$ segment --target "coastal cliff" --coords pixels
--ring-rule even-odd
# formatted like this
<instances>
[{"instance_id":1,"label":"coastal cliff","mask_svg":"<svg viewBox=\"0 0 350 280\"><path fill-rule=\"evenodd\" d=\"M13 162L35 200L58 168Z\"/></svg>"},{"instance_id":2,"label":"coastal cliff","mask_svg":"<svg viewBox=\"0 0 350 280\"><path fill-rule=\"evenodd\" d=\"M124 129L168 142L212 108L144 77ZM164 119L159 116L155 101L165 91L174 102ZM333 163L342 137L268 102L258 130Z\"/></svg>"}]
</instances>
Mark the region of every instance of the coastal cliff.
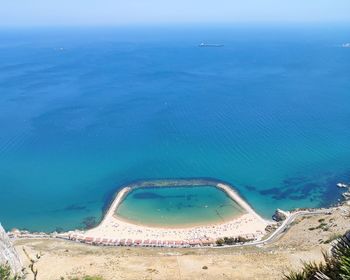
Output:
<instances>
[{"instance_id":1,"label":"coastal cliff","mask_svg":"<svg viewBox=\"0 0 350 280\"><path fill-rule=\"evenodd\" d=\"M14 273L19 274L21 273L22 269L22 265L21 261L17 252L13 246L9 238L6 233L1 224L0 225L0 264L5 264L7 263L11 268Z\"/></svg>"}]
</instances>

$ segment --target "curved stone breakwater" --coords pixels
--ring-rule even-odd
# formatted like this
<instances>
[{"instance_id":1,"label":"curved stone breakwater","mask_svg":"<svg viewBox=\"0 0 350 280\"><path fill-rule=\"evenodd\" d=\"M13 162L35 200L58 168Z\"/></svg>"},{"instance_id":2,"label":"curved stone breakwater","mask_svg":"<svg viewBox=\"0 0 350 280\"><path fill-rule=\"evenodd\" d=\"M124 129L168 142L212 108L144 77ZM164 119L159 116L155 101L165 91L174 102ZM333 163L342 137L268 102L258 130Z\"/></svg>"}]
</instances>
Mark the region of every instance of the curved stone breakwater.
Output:
<instances>
[{"instance_id":1,"label":"curved stone breakwater","mask_svg":"<svg viewBox=\"0 0 350 280\"><path fill-rule=\"evenodd\" d=\"M180 179L178 180L158 180L137 182L126 186L119 191L112 201L101 222L97 227L87 231L80 235L71 236L73 240L79 238L91 243L97 243L104 242L123 245L146 245L150 244L159 246L172 244L173 245L214 244L218 238L227 237L240 237L250 240L259 240L264 236L266 227L270 222L265 220L259 215L254 210L231 186L220 181L203 179ZM246 212L241 215L229 221L218 224L212 224L200 226L195 226L183 228L174 228L154 227L139 225L124 220L115 215L116 210L128 194L128 193L137 188L158 187L171 187L184 186L193 187L202 185L209 185L215 187L224 192L242 208Z\"/></svg>"},{"instance_id":2,"label":"curved stone breakwater","mask_svg":"<svg viewBox=\"0 0 350 280\"><path fill-rule=\"evenodd\" d=\"M139 181L128 185L122 188L115 196L107 210L100 225L104 223L104 221L109 220L115 213L119 206L123 201L129 193L136 189L143 188L151 188L174 187L197 187L209 185L215 187L220 190L224 192L243 209L247 212L253 215L258 219L264 222L267 222L260 215L256 213L254 209L233 189L233 187L228 184L218 180L210 179L171 179L167 180L155 180Z\"/></svg>"}]
</instances>

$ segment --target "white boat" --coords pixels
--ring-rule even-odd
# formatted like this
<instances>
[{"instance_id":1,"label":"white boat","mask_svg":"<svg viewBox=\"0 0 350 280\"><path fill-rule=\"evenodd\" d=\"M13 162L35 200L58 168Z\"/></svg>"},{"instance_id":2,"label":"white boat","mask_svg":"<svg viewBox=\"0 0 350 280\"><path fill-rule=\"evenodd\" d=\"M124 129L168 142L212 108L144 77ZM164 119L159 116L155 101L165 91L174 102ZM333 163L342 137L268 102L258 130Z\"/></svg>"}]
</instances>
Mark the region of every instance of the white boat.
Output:
<instances>
[{"instance_id":1,"label":"white boat","mask_svg":"<svg viewBox=\"0 0 350 280\"><path fill-rule=\"evenodd\" d=\"M222 47L225 45L221 44L210 44L201 42L203 43L199 44L199 47Z\"/></svg>"},{"instance_id":2,"label":"white boat","mask_svg":"<svg viewBox=\"0 0 350 280\"><path fill-rule=\"evenodd\" d=\"M337 187L342 188L346 188L349 186L343 183L339 183L338 182Z\"/></svg>"},{"instance_id":3,"label":"white boat","mask_svg":"<svg viewBox=\"0 0 350 280\"><path fill-rule=\"evenodd\" d=\"M345 48L350 48L350 43L346 43L342 44L342 47Z\"/></svg>"}]
</instances>

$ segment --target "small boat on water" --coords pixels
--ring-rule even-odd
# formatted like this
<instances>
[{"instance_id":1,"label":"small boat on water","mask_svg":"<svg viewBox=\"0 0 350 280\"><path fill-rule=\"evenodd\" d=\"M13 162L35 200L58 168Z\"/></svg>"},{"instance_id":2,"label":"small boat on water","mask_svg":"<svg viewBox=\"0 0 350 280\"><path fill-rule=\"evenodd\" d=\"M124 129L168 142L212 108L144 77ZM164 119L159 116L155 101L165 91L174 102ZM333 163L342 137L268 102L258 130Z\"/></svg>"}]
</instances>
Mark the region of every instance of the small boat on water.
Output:
<instances>
[{"instance_id":1,"label":"small boat on water","mask_svg":"<svg viewBox=\"0 0 350 280\"><path fill-rule=\"evenodd\" d=\"M222 47L225 45L221 44L210 44L201 42L203 43L199 44L199 47Z\"/></svg>"},{"instance_id":2,"label":"small boat on water","mask_svg":"<svg viewBox=\"0 0 350 280\"><path fill-rule=\"evenodd\" d=\"M345 48L350 48L350 43L346 43L342 44L342 47Z\"/></svg>"},{"instance_id":3,"label":"small boat on water","mask_svg":"<svg viewBox=\"0 0 350 280\"><path fill-rule=\"evenodd\" d=\"M342 183L338 183L337 186L337 187L341 188L345 188L350 187L346 184Z\"/></svg>"}]
</instances>

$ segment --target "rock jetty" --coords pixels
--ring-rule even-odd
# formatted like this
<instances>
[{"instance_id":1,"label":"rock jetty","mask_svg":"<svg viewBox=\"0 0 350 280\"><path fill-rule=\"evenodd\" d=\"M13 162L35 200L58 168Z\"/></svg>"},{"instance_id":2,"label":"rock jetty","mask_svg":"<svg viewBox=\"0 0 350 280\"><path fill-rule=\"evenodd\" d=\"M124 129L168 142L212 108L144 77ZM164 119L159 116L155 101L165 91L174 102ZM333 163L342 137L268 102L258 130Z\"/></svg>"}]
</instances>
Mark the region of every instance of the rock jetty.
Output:
<instances>
[{"instance_id":1,"label":"rock jetty","mask_svg":"<svg viewBox=\"0 0 350 280\"><path fill-rule=\"evenodd\" d=\"M288 217L290 213L282 210L280 209L276 209L276 210L273 216L272 215L273 221L274 219L277 223L278 222L285 220Z\"/></svg>"}]
</instances>

